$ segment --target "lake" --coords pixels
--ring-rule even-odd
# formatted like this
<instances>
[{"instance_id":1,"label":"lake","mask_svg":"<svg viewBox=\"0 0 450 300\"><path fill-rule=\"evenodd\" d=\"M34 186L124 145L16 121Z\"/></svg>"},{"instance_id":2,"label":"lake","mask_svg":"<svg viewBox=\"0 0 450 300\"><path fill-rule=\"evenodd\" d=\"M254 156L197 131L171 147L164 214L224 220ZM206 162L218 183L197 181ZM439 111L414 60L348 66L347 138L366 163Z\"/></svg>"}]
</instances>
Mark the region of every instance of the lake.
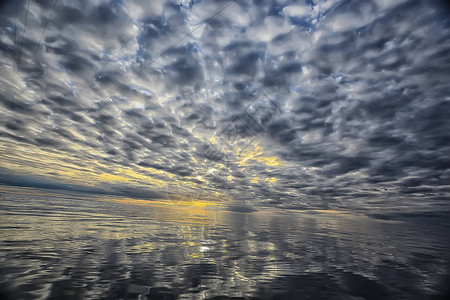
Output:
<instances>
[{"instance_id":1,"label":"lake","mask_svg":"<svg viewBox=\"0 0 450 300\"><path fill-rule=\"evenodd\" d=\"M129 198L64 193L46 190L0 186L0 299L343 299L444 299L448 296L450 237L448 214L372 216L342 211L305 211L262 209L252 212L234 212L221 205L175 205L171 202L128 199Z\"/></svg>"}]
</instances>

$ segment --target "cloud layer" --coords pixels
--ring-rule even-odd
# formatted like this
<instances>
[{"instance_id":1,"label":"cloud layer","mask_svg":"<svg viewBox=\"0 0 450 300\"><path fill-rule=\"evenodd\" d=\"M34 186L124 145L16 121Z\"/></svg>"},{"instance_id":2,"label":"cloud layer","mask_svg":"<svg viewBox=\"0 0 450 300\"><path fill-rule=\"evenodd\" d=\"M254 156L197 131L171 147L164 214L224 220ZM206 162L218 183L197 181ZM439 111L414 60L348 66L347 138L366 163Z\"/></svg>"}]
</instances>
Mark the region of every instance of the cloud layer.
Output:
<instances>
[{"instance_id":1,"label":"cloud layer","mask_svg":"<svg viewBox=\"0 0 450 300\"><path fill-rule=\"evenodd\" d=\"M1 7L0 49L1 53L0 102L0 126L2 182L11 184L10 175L33 179L26 182L53 182L105 191L140 191L151 198L189 192L199 198L214 198L221 201L295 208L447 210L450 188L450 97L448 81L450 62L450 32L446 9L428 1L287 1L237 1L203 26L197 27L231 2L227 1L81 1L58 1L48 23L54 1L30 1L27 17L28 1L8 2ZM47 23L42 42L38 44Z\"/></svg>"}]
</instances>

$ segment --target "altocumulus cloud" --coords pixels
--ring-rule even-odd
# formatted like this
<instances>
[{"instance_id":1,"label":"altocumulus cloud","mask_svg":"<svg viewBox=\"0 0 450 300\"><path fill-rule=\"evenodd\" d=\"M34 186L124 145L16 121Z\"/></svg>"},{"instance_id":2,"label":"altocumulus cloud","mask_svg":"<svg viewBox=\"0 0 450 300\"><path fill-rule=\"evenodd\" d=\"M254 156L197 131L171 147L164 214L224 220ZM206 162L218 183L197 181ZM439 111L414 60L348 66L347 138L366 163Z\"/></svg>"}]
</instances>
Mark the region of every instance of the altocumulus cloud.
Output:
<instances>
[{"instance_id":1,"label":"altocumulus cloud","mask_svg":"<svg viewBox=\"0 0 450 300\"><path fill-rule=\"evenodd\" d=\"M450 104L448 78L450 63L450 31L446 6L435 1L390 1L384 0L362 1L249 1L237 0L204 25L200 25L229 3L221 0L195 1L104 1L58 0L52 13L54 1L9 1L1 5L0 49L1 53L0 101L1 183L87 190L153 199L163 197L168 182L195 190L199 198L212 198L235 203L293 208L441 210L448 209L450 186ZM235 128L233 139L224 134L229 127ZM267 111L268 103L277 109Z\"/></svg>"}]
</instances>

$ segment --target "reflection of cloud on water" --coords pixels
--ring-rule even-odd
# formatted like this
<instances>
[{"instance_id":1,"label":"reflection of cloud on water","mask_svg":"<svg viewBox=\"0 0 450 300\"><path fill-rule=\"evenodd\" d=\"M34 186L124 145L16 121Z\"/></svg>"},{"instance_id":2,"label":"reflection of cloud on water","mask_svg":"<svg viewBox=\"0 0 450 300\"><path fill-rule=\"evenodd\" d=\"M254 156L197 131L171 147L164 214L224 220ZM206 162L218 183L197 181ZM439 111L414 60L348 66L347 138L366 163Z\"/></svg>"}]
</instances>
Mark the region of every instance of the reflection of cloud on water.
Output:
<instances>
[{"instance_id":1,"label":"reflection of cloud on water","mask_svg":"<svg viewBox=\"0 0 450 300\"><path fill-rule=\"evenodd\" d=\"M382 298L386 295L394 299L415 295L424 296L441 291L441 285L448 271L446 266L450 245L446 244L446 229L438 221L423 227L423 222L393 222L337 211L309 211L298 212L267 209L249 213L230 211L223 207L212 209L215 205L192 207L177 206L167 201L154 202L124 198L72 198L66 195L45 191L31 193L30 188L13 192L2 189L10 206L6 209L3 202L0 211L0 246L7 259L0 265L0 274L6 271L13 284L1 287L16 298L25 298L24 291L43 297L44 291L62 298L72 295L97 295L97 298L134 299L147 293L152 296L167 294L186 297L191 296L207 299L220 295L254 296L258 299L274 299L276 294L295 300L301 295L318 295L335 299L352 297ZM48 284L47 289L41 289L44 278ZM34 275L24 277L24 273Z\"/></svg>"}]
</instances>

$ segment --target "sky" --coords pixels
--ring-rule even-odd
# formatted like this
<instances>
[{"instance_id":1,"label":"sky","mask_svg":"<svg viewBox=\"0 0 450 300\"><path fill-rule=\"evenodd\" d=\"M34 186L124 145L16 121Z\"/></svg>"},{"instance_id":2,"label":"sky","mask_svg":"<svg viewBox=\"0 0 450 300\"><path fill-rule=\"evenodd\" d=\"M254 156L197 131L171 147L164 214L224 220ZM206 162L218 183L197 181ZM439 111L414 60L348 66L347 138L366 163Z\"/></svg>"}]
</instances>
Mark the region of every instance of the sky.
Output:
<instances>
[{"instance_id":1,"label":"sky","mask_svg":"<svg viewBox=\"0 0 450 300\"><path fill-rule=\"evenodd\" d=\"M155 1L133 0L36 0L32 1L2 1L0 12L0 184L79 191L132 197L149 200L204 201L250 208L271 207L298 209L333 209L393 211L443 211L449 209L450 191L450 35L449 10L444 1L418 0L383 0L361 1L315 0L298 1L282 0L227 1L219 0L188 1L182 0Z\"/></svg>"}]
</instances>

